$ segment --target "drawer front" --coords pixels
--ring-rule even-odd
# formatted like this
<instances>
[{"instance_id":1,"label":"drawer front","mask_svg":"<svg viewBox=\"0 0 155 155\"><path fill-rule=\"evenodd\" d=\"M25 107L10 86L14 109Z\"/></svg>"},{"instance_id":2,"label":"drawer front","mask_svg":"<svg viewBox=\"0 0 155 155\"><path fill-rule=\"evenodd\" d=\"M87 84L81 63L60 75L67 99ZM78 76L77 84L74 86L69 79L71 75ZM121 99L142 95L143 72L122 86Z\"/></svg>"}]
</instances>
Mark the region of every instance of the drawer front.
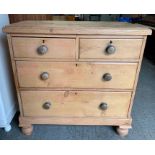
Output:
<instances>
[{"instance_id":1,"label":"drawer front","mask_svg":"<svg viewBox=\"0 0 155 155\"><path fill-rule=\"evenodd\" d=\"M75 57L75 39L59 38L30 38L14 37L12 40L13 46L14 56L18 58L18 57L21 58L63 58L74 59Z\"/></svg>"},{"instance_id":2,"label":"drawer front","mask_svg":"<svg viewBox=\"0 0 155 155\"><path fill-rule=\"evenodd\" d=\"M88 63L80 62L82 63L68 62L65 63L61 62L35 62L17 61L17 70L19 82L20 87L43 87L48 88L46 87L57 88L111 88L116 89L114 88L127 89L132 89L133 87L134 82L136 73L137 65L136 63L92 63L86 62Z\"/></svg>"},{"instance_id":3,"label":"drawer front","mask_svg":"<svg viewBox=\"0 0 155 155\"><path fill-rule=\"evenodd\" d=\"M105 92L85 91L21 91L22 104L23 108L24 116L47 116L78 117L127 117L131 95L131 93L129 92L121 92L123 93L115 92Z\"/></svg>"},{"instance_id":4,"label":"drawer front","mask_svg":"<svg viewBox=\"0 0 155 155\"><path fill-rule=\"evenodd\" d=\"M80 39L80 58L84 58L93 59L93 58L100 59L137 59L139 58L143 39Z\"/></svg>"}]
</instances>

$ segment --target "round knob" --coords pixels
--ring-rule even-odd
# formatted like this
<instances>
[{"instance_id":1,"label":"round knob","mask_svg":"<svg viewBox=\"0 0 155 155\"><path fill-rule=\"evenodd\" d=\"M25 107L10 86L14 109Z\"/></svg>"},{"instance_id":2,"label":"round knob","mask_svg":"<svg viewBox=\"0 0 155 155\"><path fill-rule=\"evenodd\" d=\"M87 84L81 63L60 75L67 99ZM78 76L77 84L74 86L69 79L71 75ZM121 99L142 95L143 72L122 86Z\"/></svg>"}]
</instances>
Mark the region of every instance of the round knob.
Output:
<instances>
[{"instance_id":1,"label":"round knob","mask_svg":"<svg viewBox=\"0 0 155 155\"><path fill-rule=\"evenodd\" d=\"M39 46L37 50L38 54L43 55L46 53L47 53L48 49L48 47L44 45L41 45L40 48Z\"/></svg>"},{"instance_id":2,"label":"round knob","mask_svg":"<svg viewBox=\"0 0 155 155\"><path fill-rule=\"evenodd\" d=\"M47 110L50 109L51 105L51 103L50 102L46 102L43 104L43 108Z\"/></svg>"},{"instance_id":3,"label":"round knob","mask_svg":"<svg viewBox=\"0 0 155 155\"><path fill-rule=\"evenodd\" d=\"M107 54L114 54L116 50L115 46L114 46L110 44L110 45L107 46L106 51Z\"/></svg>"},{"instance_id":4,"label":"round knob","mask_svg":"<svg viewBox=\"0 0 155 155\"><path fill-rule=\"evenodd\" d=\"M42 80L46 80L50 77L49 76L48 72L43 72L40 76L40 77Z\"/></svg>"},{"instance_id":5,"label":"round knob","mask_svg":"<svg viewBox=\"0 0 155 155\"><path fill-rule=\"evenodd\" d=\"M113 78L112 77L110 73L105 73L103 76L103 80L105 81L109 81Z\"/></svg>"},{"instance_id":6,"label":"round knob","mask_svg":"<svg viewBox=\"0 0 155 155\"><path fill-rule=\"evenodd\" d=\"M107 110L108 106L108 104L103 102L99 105L99 108L102 110Z\"/></svg>"}]
</instances>

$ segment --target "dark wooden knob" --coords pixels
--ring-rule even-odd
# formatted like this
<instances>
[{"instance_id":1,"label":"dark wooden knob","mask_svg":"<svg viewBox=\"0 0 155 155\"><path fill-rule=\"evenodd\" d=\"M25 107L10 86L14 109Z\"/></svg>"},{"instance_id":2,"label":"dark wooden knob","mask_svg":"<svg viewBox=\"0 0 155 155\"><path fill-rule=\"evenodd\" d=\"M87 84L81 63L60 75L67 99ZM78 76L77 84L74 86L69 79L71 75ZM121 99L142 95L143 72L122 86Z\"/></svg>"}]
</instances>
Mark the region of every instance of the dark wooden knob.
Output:
<instances>
[{"instance_id":1,"label":"dark wooden knob","mask_svg":"<svg viewBox=\"0 0 155 155\"><path fill-rule=\"evenodd\" d=\"M108 104L104 102L102 102L99 106L100 109L103 110L107 110L108 108Z\"/></svg>"},{"instance_id":2,"label":"dark wooden knob","mask_svg":"<svg viewBox=\"0 0 155 155\"><path fill-rule=\"evenodd\" d=\"M48 47L44 45L41 45L40 48L39 46L37 50L38 54L43 55L47 53L48 49Z\"/></svg>"},{"instance_id":3,"label":"dark wooden knob","mask_svg":"<svg viewBox=\"0 0 155 155\"><path fill-rule=\"evenodd\" d=\"M41 73L40 77L42 80L46 80L50 77L49 76L48 72L44 72L42 73Z\"/></svg>"},{"instance_id":4,"label":"dark wooden knob","mask_svg":"<svg viewBox=\"0 0 155 155\"><path fill-rule=\"evenodd\" d=\"M46 110L50 109L51 105L51 103L50 102L46 102L43 104L43 108Z\"/></svg>"},{"instance_id":5,"label":"dark wooden knob","mask_svg":"<svg viewBox=\"0 0 155 155\"><path fill-rule=\"evenodd\" d=\"M103 80L106 81L110 81L112 79L112 75L109 73L105 73L103 76Z\"/></svg>"},{"instance_id":6,"label":"dark wooden knob","mask_svg":"<svg viewBox=\"0 0 155 155\"><path fill-rule=\"evenodd\" d=\"M114 54L116 50L115 46L110 44L110 45L107 46L106 50L106 54L110 54L108 55L113 54Z\"/></svg>"}]
</instances>

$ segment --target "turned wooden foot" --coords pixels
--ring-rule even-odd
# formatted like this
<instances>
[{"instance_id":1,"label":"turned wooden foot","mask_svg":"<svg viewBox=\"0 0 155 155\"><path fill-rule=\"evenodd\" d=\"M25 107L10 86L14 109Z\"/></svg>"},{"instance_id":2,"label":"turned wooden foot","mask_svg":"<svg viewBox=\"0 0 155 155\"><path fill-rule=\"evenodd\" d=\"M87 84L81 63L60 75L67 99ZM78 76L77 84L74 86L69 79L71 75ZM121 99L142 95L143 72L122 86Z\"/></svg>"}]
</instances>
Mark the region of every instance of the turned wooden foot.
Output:
<instances>
[{"instance_id":1,"label":"turned wooden foot","mask_svg":"<svg viewBox=\"0 0 155 155\"><path fill-rule=\"evenodd\" d=\"M124 126L120 126L116 128L117 133L122 137L129 135L128 134L129 128L130 128L132 127Z\"/></svg>"},{"instance_id":2,"label":"turned wooden foot","mask_svg":"<svg viewBox=\"0 0 155 155\"><path fill-rule=\"evenodd\" d=\"M26 135L31 135L33 130L33 126L31 124L30 126L26 126L22 127L22 133Z\"/></svg>"}]
</instances>

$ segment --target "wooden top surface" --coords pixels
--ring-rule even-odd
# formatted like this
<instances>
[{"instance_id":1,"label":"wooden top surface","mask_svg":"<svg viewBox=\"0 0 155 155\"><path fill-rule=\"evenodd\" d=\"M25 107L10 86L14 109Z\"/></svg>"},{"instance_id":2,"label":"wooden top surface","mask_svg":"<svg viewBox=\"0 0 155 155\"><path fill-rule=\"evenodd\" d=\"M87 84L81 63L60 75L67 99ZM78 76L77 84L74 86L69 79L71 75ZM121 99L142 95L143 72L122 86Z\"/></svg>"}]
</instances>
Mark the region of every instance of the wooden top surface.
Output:
<instances>
[{"instance_id":1,"label":"wooden top surface","mask_svg":"<svg viewBox=\"0 0 155 155\"><path fill-rule=\"evenodd\" d=\"M141 25L137 24L133 24L122 22L99 22L81 21L24 21L16 23L3 27L3 31L7 33L25 34L92 34L115 35L151 35L152 31L148 27Z\"/></svg>"}]
</instances>

